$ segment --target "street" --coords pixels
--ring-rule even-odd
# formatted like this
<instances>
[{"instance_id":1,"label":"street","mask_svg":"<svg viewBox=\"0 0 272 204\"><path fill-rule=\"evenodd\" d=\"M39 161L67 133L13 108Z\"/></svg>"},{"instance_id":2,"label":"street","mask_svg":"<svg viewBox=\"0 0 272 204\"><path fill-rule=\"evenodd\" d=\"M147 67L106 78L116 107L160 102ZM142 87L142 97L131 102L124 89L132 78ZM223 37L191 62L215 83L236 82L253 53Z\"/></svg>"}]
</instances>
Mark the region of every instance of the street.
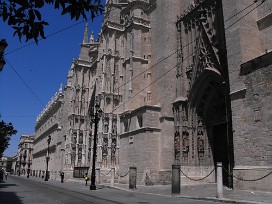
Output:
<instances>
[{"instance_id":1,"label":"street","mask_svg":"<svg viewBox=\"0 0 272 204\"><path fill-rule=\"evenodd\" d=\"M0 184L0 203L4 204L76 204L91 203L102 204L108 203L109 204L113 203L122 204L133 203L142 204L157 203L155 204L176 203L192 204L203 203L216 203L212 202L186 199L169 196L166 196L127 191L124 191L107 188L99 188L94 191L89 191L89 183L86 187L83 182L67 182L61 183L58 181L50 181L46 182L39 178L30 178L15 176L9 176L8 180Z\"/></svg>"}]
</instances>

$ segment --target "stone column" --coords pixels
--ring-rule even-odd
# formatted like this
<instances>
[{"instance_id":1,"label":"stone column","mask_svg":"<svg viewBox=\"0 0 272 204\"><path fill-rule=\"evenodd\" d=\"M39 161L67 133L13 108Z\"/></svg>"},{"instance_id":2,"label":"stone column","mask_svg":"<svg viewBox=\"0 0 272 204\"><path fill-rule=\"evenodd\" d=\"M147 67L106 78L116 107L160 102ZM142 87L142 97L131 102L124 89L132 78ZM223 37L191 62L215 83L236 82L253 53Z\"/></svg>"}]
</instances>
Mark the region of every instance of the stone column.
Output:
<instances>
[{"instance_id":1,"label":"stone column","mask_svg":"<svg viewBox=\"0 0 272 204\"><path fill-rule=\"evenodd\" d=\"M111 161L111 153L112 137L112 119L113 115L111 114L109 114L109 122L108 137L108 150L107 163L108 167L112 166Z\"/></svg>"},{"instance_id":2,"label":"stone column","mask_svg":"<svg viewBox=\"0 0 272 204\"><path fill-rule=\"evenodd\" d=\"M114 179L115 173L115 169L113 166L111 169L111 185L113 188L114 184Z\"/></svg>"},{"instance_id":3,"label":"stone column","mask_svg":"<svg viewBox=\"0 0 272 204\"><path fill-rule=\"evenodd\" d=\"M222 164L221 162L217 162L217 198L222 199L223 197L223 184L222 169Z\"/></svg>"},{"instance_id":4,"label":"stone column","mask_svg":"<svg viewBox=\"0 0 272 204\"><path fill-rule=\"evenodd\" d=\"M105 83L104 85L105 81L105 77L106 71L105 73L106 67L106 55L107 54L103 53L104 54L103 58L102 71L102 85L101 89L103 89L101 91L102 93L105 92Z\"/></svg>"},{"instance_id":5,"label":"stone column","mask_svg":"<svg viewBox=\"0 0 272 204\"><path fill-rule=\"evenodd\" d=\"M100 168L96 168L96 174L95 172L96 176L96 183L99 184L101 183L100 176Z\"/></svg>"}]
</instances>

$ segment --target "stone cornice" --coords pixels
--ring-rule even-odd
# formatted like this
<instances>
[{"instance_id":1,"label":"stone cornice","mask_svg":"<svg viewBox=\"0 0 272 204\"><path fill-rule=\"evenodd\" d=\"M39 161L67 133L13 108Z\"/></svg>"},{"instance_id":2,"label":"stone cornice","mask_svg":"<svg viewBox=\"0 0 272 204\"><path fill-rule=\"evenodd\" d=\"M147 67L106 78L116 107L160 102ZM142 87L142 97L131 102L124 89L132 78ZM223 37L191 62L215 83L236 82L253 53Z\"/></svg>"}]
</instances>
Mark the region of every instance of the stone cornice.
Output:
<instances>
[{"instance_id":1,"label":"stone cornice","mask_svg":"<svg viewBox=\"0 0 272 204\"><path fill-rule=\"evenodd\" d=\"M144 0L133 0L121 11L121 15L122 13L126 13L128 12L135 6L139 6L145 11L149 8L150 4L146 2L148 1Z\"/></svg>"},{"instance_id":2,"label":"stone cornice","mask_svg":"<svg viewBox=\"0 0 272 204\"><path fill-rule=\"evenodd\" d=\"M119 51L115 51L115 53L113 54L109 52L105 53L103 53L98 61L104 60L103 59L104 56L108 57L117 58L115 59L119 59L122 57L119 55Z\"/></svg>"},{"instance_id":3,"label":"stone cornice","mask_svg":"<svg viewBox=\"0 0 272 204\"><path fill-rule=\"evenodd\" d=\"M93 63L85 60L79 59L78 58L75 62L75 65L80 65L78 66L86 67L90 68L91 67ZM96 60L93 61L96 62Z\"/></svg>"},{"instance_id":4,"label":"stone cornice","mask_svg":"<svg viewBox=\"0 0 272 204\"><path fill-rule=\"evenodd\" d=\"M142 26L143 27L149 29L151 28L150 23L149 21L141 18L135 17L134 16L130 18L128 23L125 25L110 21L109 20L104 23L102 27L102 31L105 31L106 28L116 30L122 32L123 32L130 27L134 25Z\"/></svg>"},{"instance_id":5,"label":"stone cornice","mask_svg":"<svg viewBox=\"0 0 272 204\"><path fill-rule=\"evenodd\" d=\"M33 144L37 144L36 143L44 138L50 134L54 131L58 129L59 125L60 124L56 123L54 124L44 132L40 135L37 135L36 133L35 140L34 139Z\"/></svg>"},{"instance_id":6,"label":"stone cornice","mask_svg":"<svg viewBox=\"0 0 272 204\"><path fill-rule=\"evenodd\" d=\"M241 67L240 72L240 76L244 76L249 74L261 68L266 67L272 64L272 52L270 49L270 51L256 58L242 64Z\"/></svg>"},{"instance_id":7,"label":"stone cornice","mask_svg":"<svg viewBox=\"0 0 272 204\"><path fill-rule=\"evenodd\" d=\"M272 166L260 166L262 165L258 166L248 166L238 165L234 167L233 170L265 170L272 169Z\"/></svg>"},{"instance_id":8,"label":"stone cornice","mask_svg":"<svg viewBox=\"0 0 272 204\"><path fill-rule=\"evenodd\" d=\"M176 98L174 102L172 104L175 106L181 104L183 102L187 102L188 100L188 98L184 97L181 96L181 97Z\"/></svg>"},{"instance_id":9,"label":"stone cornice","mask_svg":"<svg viewBox=\"0 0 272 204\"><path fill-rule=\"evenodd\" d=\"M37 152L33 153L33 158L36 158L40 156L38 155L46 155L47 153L47 147ZM52 144L54 145L50 145L49 148L49 152L53 152L54 151L55 153L56 148L56 144Z\"/></svg>"},{"instance_id":10,"label":"stone cornice","mask_svg":"<svg viewBox=\"0 0 272 204\"><path fill-rule=\"evenodd\" d=\"M132 116L130 115L135 115L139 112L147 110L151 110L158 111L158 113L161 109L161 107L157 106L145 105L131 111L132 110L128 110L120 114L120 117L124 117L124 118L129 116L130 117Z\"/></svg>"},{"instance_id":11,"label":"stone cornice","mask_svg":"<svg viewBox=\"0 0 272 204\"><path fill-rule=\"evenodd\" d=\"M236 90L230 93L229 96L230 94L230 98L232 101L235 100L245 98L246 90L247 90L245 86L244 88L242 88L238 90Z\"/></svg>"},{"instance_id":12,"label":"stone cornice","mask_svg":"<svg viewBox=\"0 0 272 204\"><path fill-rule=\"evenodd\" d=\"M159 118L160 122L167 121L174 121L174 117L172 116L163 116Z\"/></svg>"},{"instance_id":13,"label":"stone cornice","mask_svg":"<svg viewBox=\"0 0 272 204\"><path fill-rule=\"evenodd\" d=\"M132 16L134 17L131 17L130 21L126 27L132 26L133 24L136 25L142 26L149 29L151 28L150 23L149 21L141 18L136 17Z\"/></svg>"},{"instance_id":14,"label":"stone cornice","mask_svg":"<svg viewBox=\"0 0 272 204\"><path fill-rule=\"evenodd\" d=\"M140 62L148 64L148 59L145 59L141 57L133 56L132 55L132 59L135 61L142 61ZM123 64L129 63L130 59L131 58L128 58L124 60Z\"/></svg>"},{"instance_id":15,"label":"stone cornice","mask_svg":"<svg viewBox=\"0 0 272 204\"><path fill-rule=\"evenodd\" d=\"M107 20L109 21L107 21L102 25L102 29L103 31L107 28L123 32L124 30L125 32L125 26L118 23L114 22Z\"/></svg>"},{"instance_id":16,"label":"stone cornice","mask_svg":"<svg viewBox=\"0 0 272 204\"><path fill-rule=\"evenodd\" d=\"M153 132L160 132L161 130L160 128L152 127L144 127L142 128L128 132L121 134L120 133L120 138L124 138L126 137L135 135L140 133Z\"/></svg>"},{"instance_id":17,"label":"stone cornice","mask_svg":"<svg viewBox=\"0 0 272 204\"><path fill-rule=\"evenodd\" d=\"M53 110L61 104L62 100L64 95L63 95L62 91L58 91L51 99L41 113L37 118L36 123L35 129L39 128L42 122L47 116L51 116L52 114L52 110Z\"/></svg>"}]
</instances>

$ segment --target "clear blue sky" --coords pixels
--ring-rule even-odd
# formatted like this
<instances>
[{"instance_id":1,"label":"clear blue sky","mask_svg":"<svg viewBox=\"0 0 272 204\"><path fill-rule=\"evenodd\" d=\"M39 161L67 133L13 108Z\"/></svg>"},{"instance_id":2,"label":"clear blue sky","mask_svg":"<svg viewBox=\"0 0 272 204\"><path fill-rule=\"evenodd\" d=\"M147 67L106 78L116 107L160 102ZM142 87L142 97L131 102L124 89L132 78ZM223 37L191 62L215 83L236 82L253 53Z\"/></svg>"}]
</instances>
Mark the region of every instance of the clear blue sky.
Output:
<instances>
[{"instance_id":1,"label":"clear blue sky","mask_svg":"<svg viewBox=\"0 0 272 204\"><path fill-rule=\"evenodd\" d=\"M61 16L59 10L54 10L53 7L45 7L42 12L43 17L49 24L45 29L46 36L59 31L70 26L80 23L80 24L51 36L44 40L39 41L38 46L34 43L14 52L15 50L28 44L33 41L25 43L24 41L20 42L18 37L13 37L14 30L0 20L0 39L6 39L8 43L5 57L8 61L0 75L0 91L1 95L0 102L0 107L1 119L8 123L10 121L18 132L17 134L12 136L9 147L4 153L5 156L14 156L17 151L20 136L23 134L33 134L37 115L39 114L50 99L58 90L61 83L66 84L67 73L71 66L72 60L78 57L80 49L80 44L82 43L86 22L71 20L69 15ZM94 31L96 39L101 28L102 16L100 16L89 22L89 32ZM25 84L29 85L29 89Z\"/></svg>"}]
</instances>

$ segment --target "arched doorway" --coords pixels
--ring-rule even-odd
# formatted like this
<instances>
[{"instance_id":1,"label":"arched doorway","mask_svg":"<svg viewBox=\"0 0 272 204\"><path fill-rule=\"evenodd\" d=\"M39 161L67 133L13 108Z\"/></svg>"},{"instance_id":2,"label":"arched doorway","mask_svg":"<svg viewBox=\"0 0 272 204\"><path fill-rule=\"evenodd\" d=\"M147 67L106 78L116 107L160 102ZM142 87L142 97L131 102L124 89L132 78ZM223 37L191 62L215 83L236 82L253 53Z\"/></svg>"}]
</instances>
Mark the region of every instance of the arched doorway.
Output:
<instances>
[{"instance_id":1,"label":"arched doorway","mask_svg":"<svg viewBox=\"0 0 272 204\"><path fill-rule=\"evenodd\" d=\"M175 163L179 162L186 169L195 169L195 177L202 177L214 168L217 162L222 162L224 167L228 172L232 172L233 164L233 149L230 106L228 78L228 71L223 12L221 1L194 1L197 5L194 9L188 8L189 12L185 12L180 18L177 23L178 39L179 46L181 50L178 56L178 62L182 63L177 69L177 78L178 82L177 91L177 98L173 104L173 108L175 125L175 132L180 133L181 148L175 151ZM232 188L232 182L226 171L223 171L224 184ZM211 176L207 182L212 182ZM178 138L178 133L174 136Z\"/></svg>"},{"instance_id":2,"label":"arched doorway","mask_svg":"<svg viewBox=\"0 0 272 204\"><path fill-rule=\"evenodd\" d=\"M231 122L229 119L228 103L229 105L226 88L223 81L218 73L215 72L211 71L204 71L202 76L196 81L190 92L188 102L189 106L190 120L192 128L192 138L196 138L192 142L196 147L196 164L203 165L214 165L215 168L217 162L222 162L223 168L223 183L225 186L232 187L232 180L228 172L232 172L233 164L232 134L230 130Z\"/></svg>"}]
</instances>

